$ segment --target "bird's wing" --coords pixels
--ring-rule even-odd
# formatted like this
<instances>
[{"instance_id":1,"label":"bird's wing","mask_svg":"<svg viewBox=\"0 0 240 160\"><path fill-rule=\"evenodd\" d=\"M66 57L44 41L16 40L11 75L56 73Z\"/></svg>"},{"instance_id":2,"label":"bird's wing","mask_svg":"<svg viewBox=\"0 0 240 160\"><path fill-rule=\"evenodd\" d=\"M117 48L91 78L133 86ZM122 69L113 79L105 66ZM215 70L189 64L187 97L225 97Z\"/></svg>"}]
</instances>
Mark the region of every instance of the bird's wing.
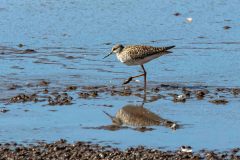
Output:
<instances>
[{"instance_id":1,"label":"bird's wing","mask_svg":"<svg viewBox=\"0 0 240 160\"><path fill-rule=\"evenodd\" d=\"M165 47L159 47L143 46L127 46L124 48L124 52L128 54L132 59L142 59L148 56L155 55L155 54L159 54L163 55L171 52L167 52L168 49Z\"/></svg>"}]
</instances>

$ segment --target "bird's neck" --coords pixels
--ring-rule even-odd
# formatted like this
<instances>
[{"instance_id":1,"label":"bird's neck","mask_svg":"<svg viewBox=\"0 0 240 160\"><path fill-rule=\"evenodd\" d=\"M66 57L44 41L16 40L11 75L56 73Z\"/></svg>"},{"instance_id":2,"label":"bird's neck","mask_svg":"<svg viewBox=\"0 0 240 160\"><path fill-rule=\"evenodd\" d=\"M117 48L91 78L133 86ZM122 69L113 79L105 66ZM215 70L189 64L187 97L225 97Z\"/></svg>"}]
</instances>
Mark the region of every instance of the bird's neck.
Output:
<instances>
[{"instance_id":1,"label":"bird's neck","mask_svg":"<svg viewBox=\"0 0 240 160\"><path fill-rule=\"evenodd\" d=\"M123 49L121 49L115 54L120 55L122 53Z\"/></svg>"}]
</instances>

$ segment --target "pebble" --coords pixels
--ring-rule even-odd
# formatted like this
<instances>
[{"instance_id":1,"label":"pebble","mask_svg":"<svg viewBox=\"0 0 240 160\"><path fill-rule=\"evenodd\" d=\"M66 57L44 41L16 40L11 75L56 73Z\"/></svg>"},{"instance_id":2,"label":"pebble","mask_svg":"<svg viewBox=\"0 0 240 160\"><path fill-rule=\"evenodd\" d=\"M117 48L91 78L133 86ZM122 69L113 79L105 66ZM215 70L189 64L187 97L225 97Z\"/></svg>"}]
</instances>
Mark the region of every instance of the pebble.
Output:
<instances>
[{"instance_id":1,"label":"pebble","mask_svg":"<svg viewBox=\"0 0 240 160\"><path fill-rule=\"evenodd\" d=\"M180 16L182 14L178 12L177 12L173 14L176 16Z\"/></svg>"},{"instance_id":2,"label":"pebble","mask_svg":"<svg viewBox=\"0 0 240 160\"><path fill-rule=\"evenodd\" d=\"M190 17L188 17L187 19L186 17L186 22L190 23L194 20Z\"/></svg>"},{"instance_id":3,"label":"pebble","mask_svg":"<svg viewBox=\"0 0 240 160\"><path fill-rule=\"evenodd\" d=\"M229 102L225 99L218 99L209 101L210 102L218 105L221 104L227 104Z\"/></svg>"},{"instance_id":4,"label":"pebble","mask_svg":"<svg viewBox=\"0 0 240 160\"><path fill-rule=\"evenodd\" d=\"M232 27L228 26L224 26L223 28L226 30L230 29Z\"/></svg>"},{"instance_id":5,"label":"pebble","mask_svg":"<svg viewBox=\"0 0 240 160\"><path fill-rule=\"evenodd\" d=\"M186 100L186 95L185 94L181 94L181 95L174 96L174 97L173 101L176 102L185 102Z\"/></svg>"}]
</instances>

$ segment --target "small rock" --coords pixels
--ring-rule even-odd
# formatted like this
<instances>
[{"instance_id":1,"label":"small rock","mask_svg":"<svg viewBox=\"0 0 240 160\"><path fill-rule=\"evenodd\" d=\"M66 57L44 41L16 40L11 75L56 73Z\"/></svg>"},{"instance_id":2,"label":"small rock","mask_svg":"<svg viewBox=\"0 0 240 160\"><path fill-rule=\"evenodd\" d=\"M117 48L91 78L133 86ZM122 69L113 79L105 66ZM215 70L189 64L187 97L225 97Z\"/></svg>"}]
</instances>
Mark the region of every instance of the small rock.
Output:
<instances>
[{"instance_id":1,"label":"small rock","mask_svg":"<svg viewBox=\"0 0 240 160\"><path fill-rule=\"evenodd\" d=\"M182 90L183 93L188 97L192 96L191 95L191 91L192 92L189 88L185 88L185 86Z\"/></svg>"},{"instance_id":2,"label":"small rock","mask_svg":"<svg viewBox=\"0 0 240 160\"><path fill-rule=\"evenodd\" d=\"M152 90L153 92L158 93L160 91L159 87L155 87L157 88L152 88Z\"/></svg>"},{"instance_id":3,"label":"small rock","mask_svg":"<svg viewBox=\"0 0 240 160\"><path fill-rule=\"evenodd\" d=\"M191 153L192 153L192 147L190 146L181 146L180 150L182 151L180 152Z\"/></svg>"},{"instance_id":4,"label":"small rock","mask_svg":"<svg viewBox=\"0 0 240 160\"><path fill-rule=\"evenodd\" d=\"M230 29L232 27L228 26L224 26L223 28L226 30Z\"/></svg>"},{"instance_id":5,"label":"small rock","mask_svg":"<svg viewBox=\"0 0 240 160\"><path fill-rule=\"evenodd\" d=\"M175 96L174 97L173 101L176 102L185 102L186 100L186 96L187 95L184 94Z\"/></svg>"},{"instance_id":6,"label":"small rock","mask_svg":"<svg viewBox=\"0 0 240 160\"><path fill-rule=\"evenodd\" d=\"M21 48L24 46L24 45L20 43L19 45L18 43L18 47Z\"/></svg>"},{"instance_id":7,"label":"small rock","mask_svg":"<svg viewBox=\"0 0 240 160\"><path fill-rule=\"evenodd\" d=\"M98 92L96 91L92 91L94 92L91 92L90 96L95 97L99 96L98 95Z\"/></svg>"},{"instance_id":8,"label":"small rock","mask_svg":"<svg viewBox=\"0 0 240 160\"><path fill-rule=\"evenodd\" d=\"M43 80L39 82L39 86L48 86L50 82L48 82L44 80Z\"/></svg>"},{"instance_id":9,"label":"small rock","mask_svg":"<svg viewBox=\"0 0 240 160\"><path fill-rule=\"evenodd\" d=\"M13 84L9 86L8 89L9 90L16 90L17 87L21 87L15 84Z\"/></svg>"},{"instance_id":10,"label":"small rock","mask_svg":"<svg viewBox=\"0 0 240 160\"><path fill-rule=\"evenodd\" d=\"M104 157L105 159L105 154L103 153L99 153L99 157L103 159Z\"/></svg>"},{"instance_id":11,"label":"small rock","mask_svg":"<svg viewBox=\"0 0 240 160\"><path fill-rule=\"evenodd\" d=\"M216 100L212 100L208 102L210 102L218 105L219 104L227 104L229 102L225 99L218 99Z\"/></svg>"},{"instance_id":12,"label":"small rock","mask_svg":"<svg viewBox=\"0 0 240 160\"><path fill-rule=\"evenodd\" d=\"M0 109L0 110L1 113L5 113L9 111L8 109Z\"/></svg>"},{"instance_id":13,"label":"small rock","mask_svg":"<svg viewBox=\"0 0 240 160\"><path fill-rule=\"evenodd\" d=\"M113 43L109 42L106 42L102 44L106 45L111 45Z\"/></svg>"},{"instance_id":14,"label":"small rock","mask_svg":"<svg viewBox=\"0 0 240 160\"><path fill-rule=\"evenodd\" d=\"M197 90L195 93L195 94L198 100L199 99L203 99L204 98L207 93L208 95L209 91L207 90Z\"/></svg>"},{"instance_id":15,"label":"small rock","mask_svg":"<svg viewBox=\"0 0 240 160\"><path fill-rule=\"evenodd\" d=\"M44 89L43 92L44 94L48 94L49 93L48 89Z\"/></svg>"},{"instance_id":16,"label":"small rock","mask_svg":"<svg viewBox=\"0 0 240 160\"><path fill-rule=\"evenodd\" d=\"M180 16L182 14L178 12L177 12L173 14L176 16Z\"/></svg>"},{"instance_id":17,"label":"small rock","mask_svg":"<svg viewBox=\"0 0 240 160\"><path fill-rule=\"evenodd\" d=\"M32 49L27 49L19 51L16 53L23 54L27 54L36 53L36 51Z\"/></svg>"},{"instance_id":18,"label":"small rock","mask_svg":"<svg viewBox=\"0 0 240 160\"><path fill-rule=\"evenodd\" d=\"M240 88L233 88L232 90L231 88L231 93L234 95L239 95L240 93Z\"/></svg>"},{"instance_id":19,"label":"small rock","mask_svg":"<svg viewBox=\"0 0 240 160\"><path fill-rule=\"evenodd\" d=\"M89 97L90 95L91 94L87 93L82 92L78 94L80 98L84 98L85 99Z\"/></svg>"},{"instance_id":20,"label":"small rock","mask_svg":"<svg viewBox=\"0 0 240 160\"><path fill-rule=\"evenodd\" d=\"M72 86L69 86L64 90L68 91L72 91L77 89L77 86L76 86L70 85Z\"/></svg>"}]
</instances>

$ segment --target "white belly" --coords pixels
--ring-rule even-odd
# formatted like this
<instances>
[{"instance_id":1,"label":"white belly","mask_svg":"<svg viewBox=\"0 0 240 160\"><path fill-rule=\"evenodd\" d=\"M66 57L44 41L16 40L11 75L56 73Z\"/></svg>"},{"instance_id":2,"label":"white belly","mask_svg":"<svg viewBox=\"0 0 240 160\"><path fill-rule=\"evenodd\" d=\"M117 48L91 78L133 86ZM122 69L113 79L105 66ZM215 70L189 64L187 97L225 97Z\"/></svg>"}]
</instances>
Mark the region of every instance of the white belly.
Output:
<instances>
[{"instance_id":1,"label":"white belly","mask_svg":"<svg viewBox=\"0 0 240 160\"><path fill-rule=\"evenodd\" d=\"M118 59L123 63L130 66L133 65L142 65L154 59L158 58L161 54L154 54L156 55L149 56L142 59L135 59L137 60L132 59L128 58L130 59Z\"/></svg>"}]
</instances>

